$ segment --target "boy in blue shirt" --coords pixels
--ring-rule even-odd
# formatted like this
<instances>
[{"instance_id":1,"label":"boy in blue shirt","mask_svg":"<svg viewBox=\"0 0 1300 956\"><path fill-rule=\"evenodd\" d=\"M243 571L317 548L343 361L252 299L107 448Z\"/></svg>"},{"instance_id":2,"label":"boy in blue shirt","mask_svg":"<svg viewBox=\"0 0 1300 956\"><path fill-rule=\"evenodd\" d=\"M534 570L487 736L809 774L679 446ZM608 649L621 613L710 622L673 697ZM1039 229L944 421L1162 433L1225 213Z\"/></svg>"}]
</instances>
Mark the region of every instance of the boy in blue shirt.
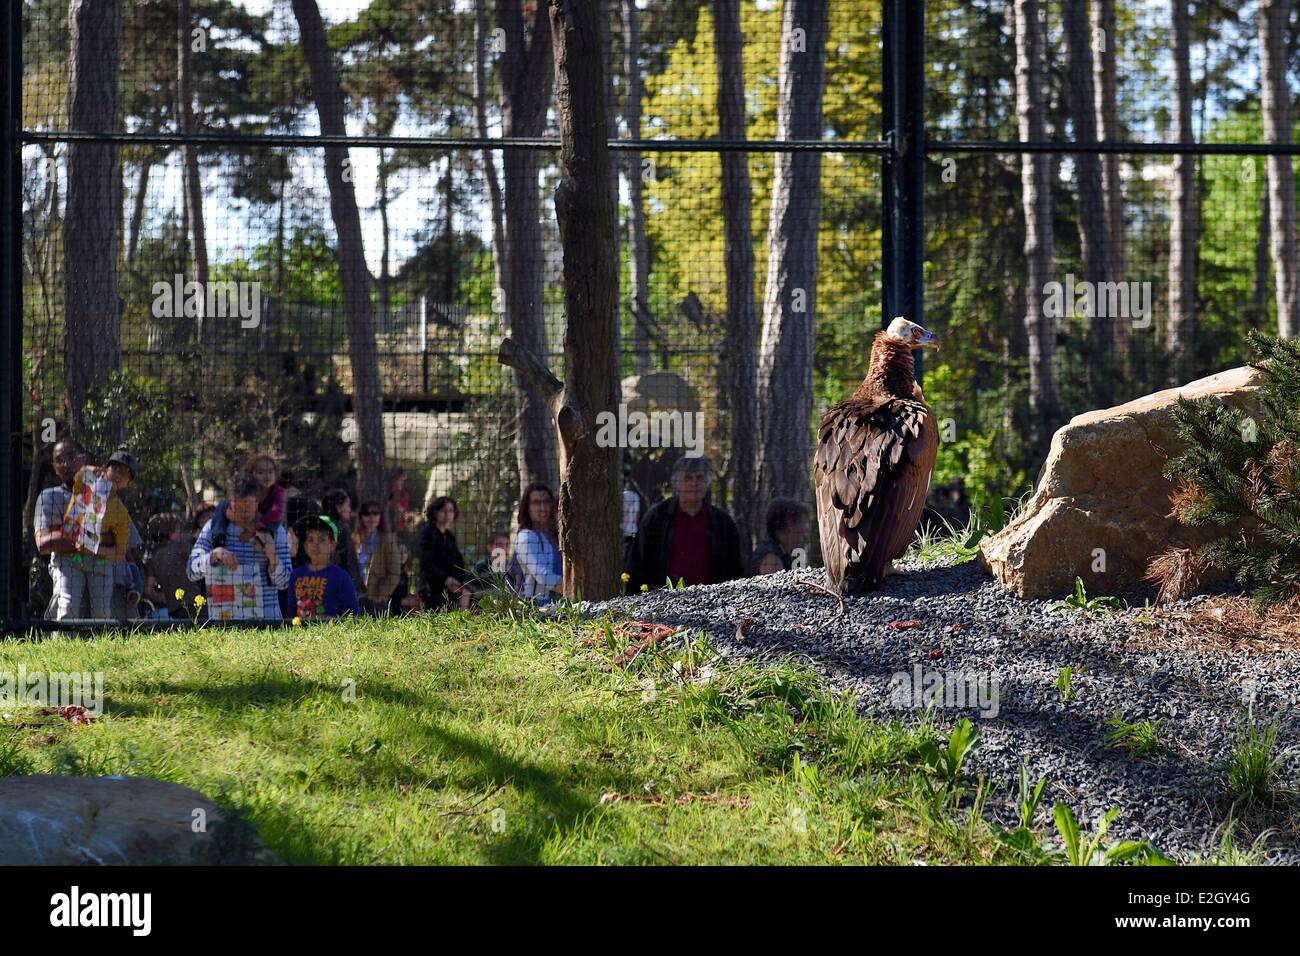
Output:
<instances>
[{"instance_id":1,"label":"boy in blue shirt","mask_svg":"<svg viewBox=\"0 0 1300 956\"><path fill-rule=\"evenodd\" d=\"M310 516L299 520L295 530L308 557L308 563L301 565L293 571L289 588L296 616L303 620L330 618L349 613L359 616L361 612L354 583L346 570L333 563L333 555L338 539L338 526L327 516Z\"/></svg>"}]
</instances>

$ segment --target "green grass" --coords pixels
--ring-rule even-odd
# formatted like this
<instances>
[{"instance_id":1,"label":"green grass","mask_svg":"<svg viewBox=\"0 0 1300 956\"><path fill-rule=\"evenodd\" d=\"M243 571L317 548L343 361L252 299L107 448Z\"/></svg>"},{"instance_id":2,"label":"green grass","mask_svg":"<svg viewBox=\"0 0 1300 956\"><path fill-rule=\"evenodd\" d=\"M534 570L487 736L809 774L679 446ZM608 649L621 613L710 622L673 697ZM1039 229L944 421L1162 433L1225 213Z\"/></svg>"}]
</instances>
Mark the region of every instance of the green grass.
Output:
<instances>
[{"instance_id":1,"label":"green grass","mask_svg":"<svg viewBox=\"0 0 1300 956\"><path fill-rule=\"evenodd\" d=\"M1230 815L1228 819L1219 829L1217 839L1211 847L1193 857L1191 864L1205 866L1250 866L1261 865L1266 862L1269 839L1273 836L1273 830L1267 830L1262 833L1248 846L1242 847L1234 840L1235 822Z\"/></svg>"},{"instance_id":2,"label":"green grass","mask_svg":"<svg viewBox=\"0 0 1300 956\"><path fill-rule=\"evenodd\" d=\"M979 553L979 544L990 532L978 516L972 514L963 526L956 525L945 518L939 518L939 524L925 522L919 527L907 552L907 557L930 563L959 564L973 559Z\"/></svg>"},{"instance_id":3,"label":"green grass","mask_svg":"<svg viewBox=\"0 0 1300 956\"><path fill-rule=\"evenodd\" d=\"M941 737L929 722L882 725L859 718L851 700L830 694L813 671L788 663L763 668L725 663L698 636L641 653L625 670L608 662L627 643L610 623L544 622L530 616L463 613L263 631L217 629L0 643L0 671L103 671L106 713L87 727L24 710L0 716L0 773L128 774L160 778L196 788L246 817L266 844L290 863L813 863L1012 862L1019 858L982 818L983 782L972 791L962 783L961 760L974 741Z\"/></svg>"},{"instance_id":4,"label":"green grass","mask_svg":"<svg viewBox=\"0 0 1300 956\"><path fill-rule=\"evenodd\" d=\"M1053 609L1060 609L1081 611L1090 618L1105 615L1121 609L1122 603L1119 599L1112 596L1105 596L1089 597L1081 577L1076 577L1074 591L1062 601L1054 603Z\"/></svg>"},{"instance_id":5,"label":"green grass","mask_svg":"<svg viewBox=\"0 0 1300 956\"><path fill-rule=\"evenodd\" d=\"M929 563L958 564L971 560L979 553L981 540L999 532L1015 519L1032 492L1027 490L1021 497L1013 499L993 498L986 509L969 514L964 524L959 525L939 515L937 524L928 519L919 526L907 552L907 557Z\"/></svg>"},{"instance_id":6,"label":"green grass","mask_svg":"<svg viewBox=\"0 0 1300 956\"><path fill-rule=\"evenodd\" d=\"M1083 674L1083 668L1078 666L1071 666L1067 665L1060 669L1054 685L1058 691L1059 697L1062 703L1068 703L1078 697L1074 687L1073 677L1077 674Z\"/></svg>"},{"instance_id":7,"label":"green grass","mask_svg":"<svg viewBox=\"0 0 1300 956\"><path fill-rule=\"evenodd\" d=\"M1128 751L1137 758L1156 761L1161 759L1167 754L1167 749L1159 736L1162 719L1129 722L1124 719L1121 708L1117 707L1106 722L1108 730L1104 739L1109 746Z\"/></svg>"},{"instance_id":8,"label":"green grass","mask_svg":"<svg viewBox=\"0 0 1300 956\"><path fill-rule=\"evenodd\" d=\"M1275 750L1277 731L1277 720L1263 726L1258 725L1252 711L1248 713L1233 742L1226 764L1224 774L1228 791L1236 805L1248 806L1263 803L1278 795L1279 773L1279 757Z\"/></svg>"}]
</instances>

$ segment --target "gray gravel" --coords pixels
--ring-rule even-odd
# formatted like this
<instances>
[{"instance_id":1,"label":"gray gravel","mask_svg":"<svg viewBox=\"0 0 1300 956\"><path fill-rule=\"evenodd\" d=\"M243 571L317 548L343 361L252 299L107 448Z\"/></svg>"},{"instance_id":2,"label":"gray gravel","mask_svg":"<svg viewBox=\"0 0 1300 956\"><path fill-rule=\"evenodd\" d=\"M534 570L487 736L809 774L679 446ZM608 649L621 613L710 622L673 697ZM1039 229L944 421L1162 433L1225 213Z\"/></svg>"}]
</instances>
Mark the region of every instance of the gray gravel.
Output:
<instances>
[{"instance_id":1,"label":"gray gravel","mask_svg":"<svg viewBox=\"0 0 1300 956\"><path fill-rule=\"evenodd\" d=\"M911 689L918 664L922 681L936 671L954 689L965 678L997 683L996 709L988 695L935 705L935 718L945 728L966 715L981 729L982 743L967 763L972 775L982 773L1001 785L989 812L1004 823L1014 823L1018 772L1023 757L1033 777L1047 776L1046 806L1063 799L1088 826L1111 806L1122 810L1110 833L1117 838L1144 839L1183 861L1209 847L1230 809L1220 769L1251 700L1257 718L1279 718L1278 749L1283 755L1283 780L1300 786L1300 650L1256 653L1161 648L1139 636L1149 628L1139 608L1091 618L1048 601L1021 601L992 581L974 562L945 567L905 561L878 593L845 600L843 615L836 599L807 586L824 580L822 569L807 569L674 592L662 590L584 606L592 615L610 611L709 633L715 647L729 656L803 655L839 689L853 693L864 715L915 720L917 713L898 688ZM1270 810L1239 814L1239 838L1270 829L1268 862L1300 864L1300 816L1293 801ZM1157 762L1139 759L1105 744L1106 720L1118 707L1127 721L1161 719L1160 736L1169 753ZM1072 678L1076 697L1064 704L1055 682L1065 665L1081 671ZM742 645L735 640L737 622L752 617ZM919 626L899 629L890 623L919 620Z\"/></svg>"}]
</instances>

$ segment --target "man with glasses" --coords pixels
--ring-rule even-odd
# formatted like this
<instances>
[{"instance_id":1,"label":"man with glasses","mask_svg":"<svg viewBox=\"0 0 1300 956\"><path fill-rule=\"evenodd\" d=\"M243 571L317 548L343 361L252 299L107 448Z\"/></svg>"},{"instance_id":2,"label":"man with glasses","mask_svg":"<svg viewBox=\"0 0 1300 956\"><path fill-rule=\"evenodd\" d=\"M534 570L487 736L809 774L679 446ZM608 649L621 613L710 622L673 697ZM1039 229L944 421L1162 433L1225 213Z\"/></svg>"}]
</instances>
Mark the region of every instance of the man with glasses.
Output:
<instances>
[{"instance_id":1,"label":"man with glasses","mask_svg":"<svg viewBox=\"0 0 1300 956\"><path fill-rule=\"evenodd\" d=\"M735 523L727 512L710 504L707 499L711 467L706 456L679 458L672 472L673 496L649 509L642 520L628 562L629 585L634 590L663 587L667 581L689 585L718 583L744 576L739 536Z\"/></svg>"}]
</instances>

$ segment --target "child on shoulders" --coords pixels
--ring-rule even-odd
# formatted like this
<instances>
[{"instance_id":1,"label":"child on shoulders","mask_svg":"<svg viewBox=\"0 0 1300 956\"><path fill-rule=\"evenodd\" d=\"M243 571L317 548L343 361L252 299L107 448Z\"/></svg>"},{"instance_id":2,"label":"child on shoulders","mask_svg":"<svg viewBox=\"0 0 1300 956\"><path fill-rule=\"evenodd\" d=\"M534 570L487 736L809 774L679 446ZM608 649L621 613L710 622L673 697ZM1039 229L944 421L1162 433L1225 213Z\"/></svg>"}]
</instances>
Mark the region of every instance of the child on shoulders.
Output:
<instances>
[{"instance_id":1,"label":"child on shoulders","mask_svg":"<svg viewBox=\"0 0 1300 956\"><path fill-rule=\"evenodd\" d=\"M284 489L278 482L278 469L275 461L270 455L259 453L249 456L243 472L255 479L260 489L258 504L258 521L261 527L272 532L285 521L286 498ZM214 535L225 531L228 523L226 503L221 502L212 516Z\"/></svg>"}]
</instances>

